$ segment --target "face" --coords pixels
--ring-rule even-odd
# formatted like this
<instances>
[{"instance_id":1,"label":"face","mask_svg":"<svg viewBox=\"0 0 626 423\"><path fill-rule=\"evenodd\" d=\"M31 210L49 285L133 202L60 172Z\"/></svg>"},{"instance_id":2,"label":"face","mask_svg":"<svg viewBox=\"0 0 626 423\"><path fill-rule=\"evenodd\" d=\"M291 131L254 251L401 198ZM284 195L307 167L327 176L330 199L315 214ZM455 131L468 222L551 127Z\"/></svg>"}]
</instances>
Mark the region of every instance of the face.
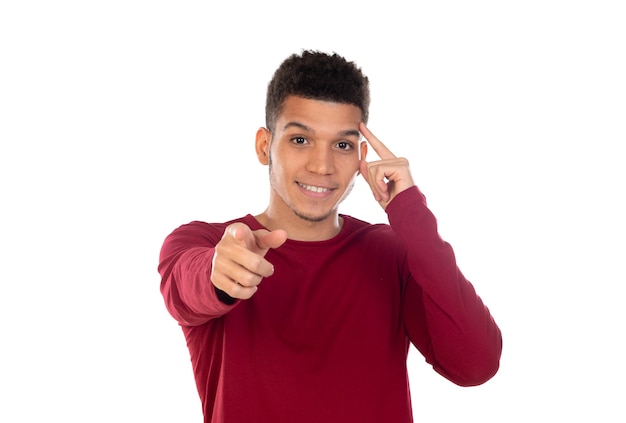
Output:
<instances>
[{"instance_id":1,"label":"face","mask_svg":"<svg viewBox=\"0 0 626 423\"><path fill-rule=\"evenodd\" d=\"M276 121L274 133L270 133L262 127L257 134L257 154L261 163L269 165L271 189L270 206L268 210L276 217L292 219L294 216L309 222L320 222L337 215L338 205L348 195L358 174L360 158L366 154L365 143L359 145L360 134L358 128L362 116L360 109L356 106L289 96L285 101L281 112Z\"/></svg>"}]
</instances>

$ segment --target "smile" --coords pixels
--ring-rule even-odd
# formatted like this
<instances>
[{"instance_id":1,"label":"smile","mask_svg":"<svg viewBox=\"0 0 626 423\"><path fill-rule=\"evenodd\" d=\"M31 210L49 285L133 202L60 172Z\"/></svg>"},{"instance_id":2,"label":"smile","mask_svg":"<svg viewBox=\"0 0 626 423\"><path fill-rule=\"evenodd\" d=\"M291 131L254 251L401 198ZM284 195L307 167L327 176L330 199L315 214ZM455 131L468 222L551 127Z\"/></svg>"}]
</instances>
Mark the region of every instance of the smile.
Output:
<instances>
[{"instance_id":1,"label":"smile","mask_svg":"<svg viewBox=\"0 0 626 423\"><path fill-rule=\"evenodd\" d=\"M328 192L331 190L329 188L319 187L310 185L306 185L301 183L298 183L299 186L304 189L311 192L318 193L323 193Z\"/></svg>"}]
</instances>

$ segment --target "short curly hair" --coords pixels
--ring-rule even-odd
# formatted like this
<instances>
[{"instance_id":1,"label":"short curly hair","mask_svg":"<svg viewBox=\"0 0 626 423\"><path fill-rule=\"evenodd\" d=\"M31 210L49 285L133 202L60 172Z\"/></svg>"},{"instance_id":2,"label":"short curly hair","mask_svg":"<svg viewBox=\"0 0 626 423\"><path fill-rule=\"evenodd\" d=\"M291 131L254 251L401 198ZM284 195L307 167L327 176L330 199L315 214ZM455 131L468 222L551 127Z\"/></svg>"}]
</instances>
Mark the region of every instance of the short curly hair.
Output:
<instances>
[{"instance_id":1,"label":"short curly hair","mask_svg":"<svg viewBox=\"0 0 626 423\"><path fill-rule=\"evenodd\" d=\"M367 123L370 99L369 80L356 65L354 62L349 62L343 57L335 53L331 54L310 50L304 50L300 55L294 54L285 59L276 71L268 85L266 100L266 126L269 131L273 132L276 120L282 109L283 104L286 98L292 95L310 99L321 100L354 105L360 108L363 122Z\"/></svg>"}]
</instances>

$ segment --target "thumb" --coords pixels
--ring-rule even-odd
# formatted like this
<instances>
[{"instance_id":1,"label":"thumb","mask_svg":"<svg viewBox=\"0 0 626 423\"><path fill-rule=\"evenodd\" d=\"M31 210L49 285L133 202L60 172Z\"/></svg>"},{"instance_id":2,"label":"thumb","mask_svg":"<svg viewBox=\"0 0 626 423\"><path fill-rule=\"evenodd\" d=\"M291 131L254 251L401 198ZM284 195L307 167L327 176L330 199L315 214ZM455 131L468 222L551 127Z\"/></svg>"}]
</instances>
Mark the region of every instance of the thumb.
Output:
<instances>
[{"instance_id":1,"label":"thumb","mask_svg":"<svg viewBox=\"0 0 626 423\"><path fill-rule=\"evenodd\" d=\"M254 231L253 233L255 237L257 246L262 249L277 248L284 244L287 239L287 233L283 230L279 229L270 232L263 230Z\"/></svg>"}]
</instances>

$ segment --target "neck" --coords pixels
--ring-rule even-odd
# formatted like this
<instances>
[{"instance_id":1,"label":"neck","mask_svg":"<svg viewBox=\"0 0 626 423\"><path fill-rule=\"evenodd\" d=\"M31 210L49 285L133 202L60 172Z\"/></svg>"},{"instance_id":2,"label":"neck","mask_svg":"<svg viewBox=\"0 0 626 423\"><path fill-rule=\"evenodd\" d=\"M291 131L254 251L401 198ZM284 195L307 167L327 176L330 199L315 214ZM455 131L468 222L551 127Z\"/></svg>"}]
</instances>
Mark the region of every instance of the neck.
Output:
<instances>
[{"instance_id":1,"label":"neck","mask_svg":"<svg viewBox=\"0 0 626 423\"><path fill-rule=\"evenodd\" d=\"M343 220L336 211L323 219L318 221L313 221L300 217L293 213L290 218L281 217L280 220L269 208L255 217L264 227L271 231L278 229L285 230L288 235L288 239L302 241L321 241L330 239L334 237L340 232L343 225Z\"/></svg>"}]
</instances>

